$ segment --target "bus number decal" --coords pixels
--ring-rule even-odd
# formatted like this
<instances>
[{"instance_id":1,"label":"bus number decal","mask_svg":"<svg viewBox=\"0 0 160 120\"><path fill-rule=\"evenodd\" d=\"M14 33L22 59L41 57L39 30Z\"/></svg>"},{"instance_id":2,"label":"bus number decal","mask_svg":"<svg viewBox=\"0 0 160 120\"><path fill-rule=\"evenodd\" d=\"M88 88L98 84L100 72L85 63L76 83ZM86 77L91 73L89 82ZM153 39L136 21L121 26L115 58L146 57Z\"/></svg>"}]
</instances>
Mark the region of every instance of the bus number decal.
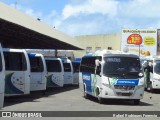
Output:
<instances>
[{"instance_id":1,"label":"bus number decal","mask_svg":"<svg viewBox=\"0 0 160 120\"><path fill-rule=\"evenodd\" d=\"M89 80L90 82L91 78L90 80L90 76L86 75L83 75L83 80Z\"/></svg>"},{"instance_id":2,"label":"bus number decal","mask_svg":"<svg viewBox=\"0 0 160 120\"><path fill-rule=\"evenodd\" d=\"M109 62L121 62L121 59L119 58L107 58L106 61Z\"/></svg>"}]
</instances>

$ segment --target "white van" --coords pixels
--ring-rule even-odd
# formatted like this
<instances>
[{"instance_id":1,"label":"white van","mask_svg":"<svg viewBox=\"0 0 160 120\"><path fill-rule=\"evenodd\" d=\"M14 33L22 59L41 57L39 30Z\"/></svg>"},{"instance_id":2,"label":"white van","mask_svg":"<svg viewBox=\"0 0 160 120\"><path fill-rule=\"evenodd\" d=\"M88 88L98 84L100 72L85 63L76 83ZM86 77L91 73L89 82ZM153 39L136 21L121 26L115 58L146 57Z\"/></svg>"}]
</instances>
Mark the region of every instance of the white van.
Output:
<instances>
[{"instance_id":1,"label":"white van","mask_svg":"<svg viewBox=\"0 0 160 120\"><path fill-rule=\"evenodd\" d=\"M65 85L69 84L73 84L73 68L71 60L70 60L67 58L61 58L63 63L64 71L64 84L67 84Z\"/></svg>"},{"instance_id":2,"label":"white van","mask_svg":"<svg viewBox=\"0 0 160 120\"><path fill-rule=\"evenodd\" d=\"M104 98L105 99L116 99L133 100L134 104L137 105L140 103L140 99L144 98L143 97L144 91L144 82L143 71L140 62L139 56L136 55L123 53L119 51L103 50L105 51L98 51L94 54L88 54L83 57L82 58L80 66L80 79L79 83L80 87L80 90L83 91L85 99L86 98L88 98L88 95L91 95L97 98L98 98L100 104L103 103ZM134 68L130 69L130 65L131 66L135 64Z\"/></svg>"},{"instance_id":3,"label":"white van","mask_svg":"<svg viewBox=\"0 0 160 120\"><path fill-rule=\"evenodd\" d=\"M30 61L31 73L30 87L30 91L46 90L46 80L47 82L46 78L46 75L47 73L45 60L43 55L41 54L29 53L28 56Z\"/></svg>"},{"instance_id":4,"label":"white van","mask_svg":"<svg viewBox=\"0 0 160 120\"><path fill-rule=\"evenodd\" d=\"M64 70L62 62L63 61L59 58L45 58L47 69L47 87L63 87L64 81Z\"/></svg>"},{"instance_id":5,"label":"white van","mask_svg":"<svg viewBox=\"0 0 160 120\"><path fill-rule=\"evenodd\" d=\"M73 69L73 84L78 85L79 83L79 73L80 61L72 61Z\"/></svg>"},{"instance_id":6,"label":"white van","mask_svg":"<svg viewBox=\"0 0 160 120\"><path fill-rule=\"evenodd\" d=\"M5 67L4 58L1 45L0 43L0 108L4 107L3 106L4 100L4 96L5 82Z\"/></svg>"},{"instance_id":7,"label":"white van","mask_svg":"<svg viewBox=\"0 0 160 120\"><path fill-rule=\"evenodd\" d=\"M5 96L11 96L18 95L29 94L30 92L30 65L27 53L25 50L17 49L3 49L4 58L5 62L5 70L6 68L5 75Z\"/></svg>"}]
</instances>

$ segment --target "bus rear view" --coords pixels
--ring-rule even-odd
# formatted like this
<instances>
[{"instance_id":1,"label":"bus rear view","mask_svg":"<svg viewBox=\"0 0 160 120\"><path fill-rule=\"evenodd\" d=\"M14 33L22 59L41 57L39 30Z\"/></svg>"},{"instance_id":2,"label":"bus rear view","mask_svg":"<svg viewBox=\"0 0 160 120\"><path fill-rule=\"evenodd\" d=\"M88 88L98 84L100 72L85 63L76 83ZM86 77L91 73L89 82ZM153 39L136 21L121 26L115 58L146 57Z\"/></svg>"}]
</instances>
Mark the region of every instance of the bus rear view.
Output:
<instances>
[{"instance_id":1,"label":"bus rear view","mask_svg":"<svg viewBox=\"0 0 160 120\"><path fill-rule=\"evenodd\" d=\"M97 56L87 56L82 58L82 60L80 68L80 79L81 79L80 83L84 85L80 85L84 90L84 94L85 98L89 94L98 98L99 102L102 103L103 98L120 99L126 99L133 100L135 104L139 104L141 98L142 99L143 98L144 90L144 82L142 69L140 63L139 57L135 55L127 54L114 54L108 53L110 54L104 54Z\"/></svg>"}]
</instances>

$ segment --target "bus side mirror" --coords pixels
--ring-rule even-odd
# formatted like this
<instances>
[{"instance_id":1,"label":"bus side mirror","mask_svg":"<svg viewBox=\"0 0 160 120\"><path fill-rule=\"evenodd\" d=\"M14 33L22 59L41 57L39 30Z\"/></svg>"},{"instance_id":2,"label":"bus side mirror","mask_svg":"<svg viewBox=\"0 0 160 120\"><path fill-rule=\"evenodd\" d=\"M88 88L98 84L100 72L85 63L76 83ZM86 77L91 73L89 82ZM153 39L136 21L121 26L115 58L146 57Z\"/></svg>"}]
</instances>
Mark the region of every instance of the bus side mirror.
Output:
<instances>
[{"instance_id":1,"label":"bus side mirror","mask_svg":"<svg viewBox=\"0 0 160 120\"><path fill-rule=\"evenodd\" d=\"M152 62L149 62L149 66L152 67L153 66Z\"/></svg>"},{"instance_id":2,"label":"bus side mirror","mask_svg":"<svg viewBox=\"0 0 160 120\"><path fill-rule=\"evenodd\" d=\"M100 62L97 58L95 61L95 65L98 67L100 64Z\"/></svg>"},{"instance_id":3,"label":"bus side mirror","mask_svg":"<svg viewBox=\"0 0 160 120\"><path fill-rule=\"evenodd\" d=\"M147 65L147 61L145 61L142 63L142 67L145 68L146 68L148 64Z\"/></svg>"}]
</instances>

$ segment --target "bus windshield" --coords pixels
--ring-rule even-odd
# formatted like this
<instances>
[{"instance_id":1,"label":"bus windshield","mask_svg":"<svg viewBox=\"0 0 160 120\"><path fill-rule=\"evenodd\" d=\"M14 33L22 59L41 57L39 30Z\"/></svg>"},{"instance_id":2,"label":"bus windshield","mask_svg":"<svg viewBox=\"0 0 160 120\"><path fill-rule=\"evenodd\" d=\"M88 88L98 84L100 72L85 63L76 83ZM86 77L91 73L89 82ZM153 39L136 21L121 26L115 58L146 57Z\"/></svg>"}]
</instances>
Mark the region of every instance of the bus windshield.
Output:
<instances>
[{"instance_id":1,"label":"bus windshield","mask_svg":"<svg viewBox=\"0 0 160 120\"><path fill-rule=\"evenodd\" d=\"M103 74L106 76L110 76L115 77L115 76L117 77L124 78L128 77L126 78L135 78L140 75L139 74L141 71L142 73L142 71L139 58L127 57L118 56L116 57L105 57L104 60L105 62L103 68Z\"/></svg>"},{"instance_id":2,"label":"bus windshield","mask_svg":"<svg viewBox=\"0 0 160 120\"><path fill-rule=\"evenodd\" d=\"M158 74L160 74L160 60L155 60L154 72Z\"/></svg>"}]
</instances>

